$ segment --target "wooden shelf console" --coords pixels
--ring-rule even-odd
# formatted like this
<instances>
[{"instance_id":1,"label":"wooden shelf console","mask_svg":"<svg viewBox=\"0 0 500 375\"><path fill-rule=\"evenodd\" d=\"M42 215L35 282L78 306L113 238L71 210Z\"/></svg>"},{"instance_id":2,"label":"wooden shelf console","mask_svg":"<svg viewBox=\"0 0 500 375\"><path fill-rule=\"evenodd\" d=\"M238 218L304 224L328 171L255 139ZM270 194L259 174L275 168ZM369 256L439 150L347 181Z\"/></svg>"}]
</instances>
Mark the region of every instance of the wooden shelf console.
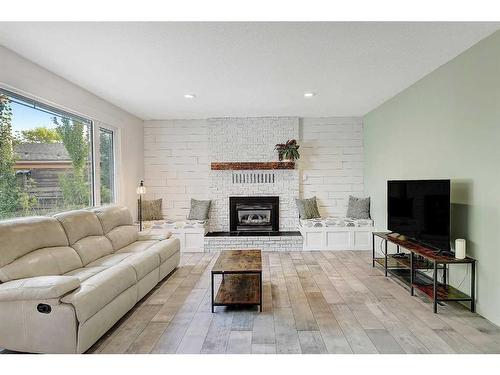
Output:
<instances>
[{"instance_id":1,"label":"wooden shelf console","mask_svg":"<svg viewBox=\"0 0 500 375\"><path fill-rule=\"evenodd\" d=\"M434 312L437 313L438 305L440 301L470 301L470 310L475 313L475 276L476 260L472 258L458 259L450 255L440 254L434 249L407 240L400 236L385 232L373 232L372 251L372 267L379 266L383 268L386 276L390 275L395 277L409 288L411 295L414 295L414 290L416 289L430 297L434 305ZM471 296L466 294L448 284L448 267L454 264L468 264L471 268ZM383 242L383 248L376 252L375 237L380 238ZM396 253L388 253L388 243L396 244Z\"/></svg>"}]
</instances>

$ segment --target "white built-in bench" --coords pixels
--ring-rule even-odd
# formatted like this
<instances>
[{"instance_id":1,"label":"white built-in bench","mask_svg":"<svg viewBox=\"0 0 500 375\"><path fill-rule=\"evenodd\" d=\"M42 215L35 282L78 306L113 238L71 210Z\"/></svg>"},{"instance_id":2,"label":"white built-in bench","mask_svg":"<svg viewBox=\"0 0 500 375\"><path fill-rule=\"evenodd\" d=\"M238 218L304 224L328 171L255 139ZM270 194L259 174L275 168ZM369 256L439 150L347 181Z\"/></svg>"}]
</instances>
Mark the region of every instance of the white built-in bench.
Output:
<instances>
[{"instance_id":1,"label":"white built-in bench","mask_svg":"<svg viewBox=\"0 0 500 375\"><path fill-rule=\"evenodd\" d=\"M345 218L336 218L330 217L327 218L300 220L299 229L303 238L303 251L324 250L370 250L372 247L372 233L374 230L372 219L362 219L356 220Z\"/></svg>"},{"instance_id":2,"label":"white built-in bench","mask_svg":"<svg viewBox=\"0 0 500 375\"><path fill-rule=\"evenodd\" d=\"M151 221L143 223L144 229L152 231L168 230L172 233L172 237L180 239L180 248L181 252L204 252L204 238L208 231L208 222L206 221L189 220L181 221L167 221L163 220L161 221Z\"/></svg>"},{"instance_id":3,"label":"white built-in bench","mask_svg":"<svg viewBox=\"0 0 500 375\"><path fill-rule=\"evenodd\" d=\"M208 222L191 220L179 221L151 221L143 223L145 231L156 231L167 230L171 232L173 237L179 239L181 252L205 252L220 250L224 247L254 247L259 246L268 250L294 251L299 250L302 242L302 251L333 250L372 250L372 233L374 229L372 220L355 220L344 218L322 218L318 219L300 220L299 230L303 238L290 236L272 237L237 237L215 236L206 237L208 230Z\"/></svg>"}]
</instances>

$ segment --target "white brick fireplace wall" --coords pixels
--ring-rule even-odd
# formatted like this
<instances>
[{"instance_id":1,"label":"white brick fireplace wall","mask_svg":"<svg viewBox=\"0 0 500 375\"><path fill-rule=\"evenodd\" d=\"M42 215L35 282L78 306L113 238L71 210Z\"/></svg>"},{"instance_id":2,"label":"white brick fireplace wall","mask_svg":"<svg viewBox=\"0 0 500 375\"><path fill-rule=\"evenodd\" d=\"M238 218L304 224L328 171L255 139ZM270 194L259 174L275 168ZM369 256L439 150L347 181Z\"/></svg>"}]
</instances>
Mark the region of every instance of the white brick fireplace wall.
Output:
<instances>
[{"instance_id":1,"label":"white brick fireplace wall","mask_svg":"<svg viewBox=\"0 0 500 375\"><path fill-rule=\"evenodd\" d=\"M363 196L363 152L362 135L363 127L361 118L334 117L322 118L269 117L265 118L228 118L201 120L178 120L146 121L144 127L145 179L148 190L147 198L163 198L163 212L166 218L177 220L185 219L189 211L189 198L213 199L221 203L214 205L213 228L224 231L228 224L221 219L228 220L226 204L222 204L222 195L279 195L283 204L280 204L282 229L295 226L296 216L295 197L318 197L320 212L323 216L345 216L348 194ZM210 161L269 161L276 160L275 144L283 142L290 138L297 138L301 147L301 157L296 171L275 171L276 177L274 187L264 184L248 184L236 187L232 183L232 171L210 171ZM228 188L228 192L220 193L221 184Z\"/></svg>"},{"instance_id":2,"label":"white brick fireplace wall","mask_svg":"<svg viewBox=\"0 0 500 375\"><path fill-rule=\"evenodd\" d=\"M274 171L210 171L209 194L212 200L210 227L212 231L229 231L229 196L280 196L280 230L296 230L298 223L298 216L294 200L299 194L299 174L297 170L278 170ZM275 144L285 142L289 139L298 139L299 133L299 119L294 117L264 117L260 118L224 118L208 120L209 138L209 154L210 160L215 162L228 161L232 162L245 161L251 161L264 162L277 160L277 154L274 148ZM233 174L242 174L246 175L272 173L275 182L248 182L239 183L234 181Z\"/></svg>"}]
</instances>

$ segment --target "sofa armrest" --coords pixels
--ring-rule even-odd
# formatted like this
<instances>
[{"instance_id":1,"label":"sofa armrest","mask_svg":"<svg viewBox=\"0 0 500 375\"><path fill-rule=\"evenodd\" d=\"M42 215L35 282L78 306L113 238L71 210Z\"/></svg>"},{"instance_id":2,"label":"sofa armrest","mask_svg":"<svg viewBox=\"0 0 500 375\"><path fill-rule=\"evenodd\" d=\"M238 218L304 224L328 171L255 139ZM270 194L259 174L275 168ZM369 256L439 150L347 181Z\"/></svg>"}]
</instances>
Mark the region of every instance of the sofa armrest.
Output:
<instances>
[{"instance_id":1,"label":"sofa armrest","mask_svg":"<svg viewBox=\"0 0 500 375\"><path fill-rule=\"evenodd\" d=\"M138 234L138 240L140 241L153 240L159 241L164 240L170 238L172 234L170 231L166 230L153 230L155 231L148 230L150 231L146 231L140 232Z\"/></svg>"},{"instance_id":2,"label":"sofa armrest","mask_svg":"<svg viewBox=\"0 0 500 375\"><path fill-rule=\"evenodd\" d=\"M80 282L78 278L71 276L43 276L37 277L16 280L0 284L0 302L11 301L46 300L47 299L57 299L80 287Z\"/></svg>"}]
</instances>

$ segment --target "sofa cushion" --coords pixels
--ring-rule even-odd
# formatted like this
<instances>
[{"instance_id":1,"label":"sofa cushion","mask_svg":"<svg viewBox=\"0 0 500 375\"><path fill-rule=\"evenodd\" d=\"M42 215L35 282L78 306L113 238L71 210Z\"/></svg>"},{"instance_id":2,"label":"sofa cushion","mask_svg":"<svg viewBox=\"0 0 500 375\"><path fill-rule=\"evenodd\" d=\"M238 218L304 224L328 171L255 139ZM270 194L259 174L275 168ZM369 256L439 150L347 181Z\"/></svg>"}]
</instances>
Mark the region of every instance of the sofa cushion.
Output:
<instances>
[{"instance_id":1,"label":"sofa cushion","mask_svg":"<svg viewBox=\"0 0 500 375\"><path fill-rule=\"evenodd\" d=\"M104 233L112 244L114 251L116 251L136 241L138 230L133 224L132 217L128 208L121 206L106 206L104 207L100 207L92 210L97 216L99 219Z\"/></svg>"},{"instance_id":2,"label":"sofa cushion","mask_svg":"<svg viewBox=\"0 0 500 375\"><path fill-rule=\"evenodd\" d=\"M83 238L91 236L101 236L104 234L99 220L95 214L86 210L77 210L73 211L65 212L54 215L55 218L60 222L64 229L68 238L70 245L71 245Z\"/></svg>"},{"instance_id":3,"label":"sofa cushion","mask_svg":"<svg viewBox=\"0 0 500 375\"><path fill-rule=\"evenodd\" d=\"M19 301L40 300L57 299L76 289L80 286L80 282L77 278L69 276L43 276L41 277L37 277L11 281L0 285L0 301Z\"/></svg>"},{"instance_id":4,"label":"sofa cushion","mask_svg":"<svg viewBox=\"0 0 500 375\"><path fill-rule=\"evenodd\" d=\"M142 241L138 241L127 246L119 250L117 253L139 253L143 252L154 253L158 255L160 259L160 263L164 262L177 251L179 250L180 244L178 239L171 238L162 241L146 240Z\"/></svg>"},{"instance_id":5,"label":"sofa cushion","mask_svg":"<svg viewBox=\"0 0 500 375\"><path fill-rule=\"evenodd\" d=\"M121 206L106 206L102 207L99 207L92 210L100 220L102 228L105 234L109 233L113 228L124 225L133 225L133 220L130 212L127 207Z\"/></svg>"},{"instance_id":6,"label":"sofa cushion","mask_svg":"<svg viewBox=\"0 0 500 375\"><path fill-rule=\"evenodd\" d=\"M38 249L50 247L69 246L68 240L63 228L56 219L48 217L31 217L4 221L0 221L0 268L31 252Z\"/></svg>"},{"instance_id":7,"label":"sofa cushion","mask_svg":"<svg viewBox=\"0 0 500 375\"><path fill-rule=\"evenodd\" d=\"M131 225L123 225L112 229L111 231L106 234L106 236L110 241L113 247L114 251L116 251L138 240L138 232L137 228Z\"/></svg>"},{"instance_id":8,"label":"sofa cushion","mask_svg":"<svg viewBox=\"0 0 500 375\"><path fill-rule=\"evenodd\" d=\"M61 299L62 302L73 305L75 309L78 321L83 323L126 290L137 283L136 273L133 267L128 264L120 264L102 271L82 282L80 288L72 293L67 295Z\"/></svg>"},{"instance_id":9,"label":"sofa cushion","mask_svg":"<svg viewBox=\"0 0 500 375\"><path fill-rule=\"evenodd\" d=\"M88 236L90 237L85 237L75 242L72 246L80 257L84 266L85 266L94 261L113 252L113 248L110 242L107 237L103 236Z\"/></svg>"},{"instance_id":10,"label":"sofa cushion","mask_svg":"<svg viewBox=\"0 0 500 375\"><path fill-rule=\"evenodd\" d=\"M143 252L150 247L157 243L159 241L153 240L146 240L142 241L137 241L126 246L117 251L116 254L123 253L132 253Z\"/></svg>"},{"instance_id":11,"label":"sofa cushion","mask_svg":"<svg viewBox=\"0 0 500 375\"><path fill-rule=\"evenodd\" d=\"M145 251L149 252L153 252L159 255L161 264L169 259L173 255L178 251L180 247L180 243L179 239L173 238L157 242L152 246Z\"/></svg>"},{"instance_id":12,"label":"sofa cushion","mask_svg":"<svg viewBox=\"0 0 500 375\"><path fill-rule=\"evenodd\" d=\"M157 269L160 265L160 259L157 253L151 252L145 252L141 253L135 253L128 257L122 262L125 264L129 264L133 267L136 272L137 279L140 280L155 269Z\"/></svg>"},{"instance_id":13,"label":"sofa cushion","mask_svg":"<svg viewBox=\"0 0 500 375\"><path fill-rule=\"evenodd\" d=\"M108 268L116 265L120 263L126 258L132 255L133 254L127 253L123 253L119 254L111 254L98 259L91 263L89 263L87 267L104 267Z\"/></svg>"},{"instance_id":14,"label":"sofa cushion","mask_svg":"<svg viewBox=\"0 0 500 375\"><path fill-rule=\"evenodd\" d=\"M77 278L82 282L99 273L108 268L106 267L83 267L66 273L64 276L73 276Z\"/></svg>"},{"instance_id":15,"label":"sofa cushion","mask_svg":"<svg viewBox=\"0 0 500 375\"><path fill-rule=\"evenodd\" d=\"M95 261L87 266L91 268L101 267L99 268L108 267L112 267L119 264L131 264L136 272L138 281L141 279L147 274L156 268L160 266L160 257L154 252L149 253L142 251L135 253L130 252L126 253L117 253L106 256Z\"/></svg>"},{"instance_id":16,"label":"sofa cushion","mask_svg":"<svg viewBox=\"0 0 500 375\"><path fill-rule=\"evenodd\" d=\"M66 246L50 247L35 250L19 258L0 269L0 281L4 282L13 280L41 276L60 275L83 266L82 262L78 254L73 248Z\"/></svg>"},{"instance_id":17,"label":"sofa cushion","mask_svg":"<svg viewBox=\"0 0 500 375\"><path fill-rule=\"evenodd\" d=\"M53 215L62 225L68 237L70 245L79 255L84 266L97 259L113 252L112 246L109 240L105 237L99 220L96 215L92 212L84 210L76 210Z\"/></svg>"}]
</instances>

